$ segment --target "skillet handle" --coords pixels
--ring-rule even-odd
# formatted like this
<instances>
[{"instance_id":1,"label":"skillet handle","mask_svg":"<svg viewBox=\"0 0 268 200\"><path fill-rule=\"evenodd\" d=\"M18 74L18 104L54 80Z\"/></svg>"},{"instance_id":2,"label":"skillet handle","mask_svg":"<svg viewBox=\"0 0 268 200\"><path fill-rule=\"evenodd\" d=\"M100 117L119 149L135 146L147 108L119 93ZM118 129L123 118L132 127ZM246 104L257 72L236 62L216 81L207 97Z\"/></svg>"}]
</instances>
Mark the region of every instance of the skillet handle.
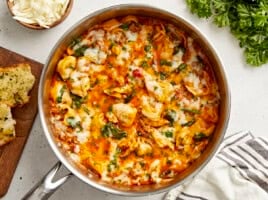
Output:
<instances>
[{"instance_id":1,"label":"skillet handle","mask_svg":"<svg viewBox=\"0 0 268 200\"><path fill-rule=\"evenodd\" d=\"M46 200L61 186L71 177L73 176L71 173L53 182L53 179L58 171L61 167L61 162L59 162L54 165L54 166L42 179L42 180L33 187L22 199L23 200Z\"/></svg>"}]
</instances>

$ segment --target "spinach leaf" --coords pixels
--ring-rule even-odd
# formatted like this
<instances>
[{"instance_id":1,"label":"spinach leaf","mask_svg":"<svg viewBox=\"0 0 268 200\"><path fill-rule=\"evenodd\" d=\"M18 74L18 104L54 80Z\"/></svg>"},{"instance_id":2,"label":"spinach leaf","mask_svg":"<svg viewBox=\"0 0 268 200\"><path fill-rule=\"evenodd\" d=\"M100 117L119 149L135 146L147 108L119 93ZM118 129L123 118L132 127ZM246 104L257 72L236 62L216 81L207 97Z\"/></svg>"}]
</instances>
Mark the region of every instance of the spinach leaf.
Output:
<instances>
[{"instance_id":1,"label":"spinach leaf","mask_svg":"<svg viewBox=\"0 0 268 200\"><path fill-rule=\"evenodd\" d=\"M145 51L147 52L151 50L151 45L145 45L144 48Z\"/></svg>"},{"instance_id":2,"label":"spinach leaf","mask_svg":"<svg viewBox=\"0 0 268 200\"><path fill-rule=\"evenodd\" d=\"M162 65L171 66L172 64L173 63L164 59L161 59L160 61L160 65Z\"/></svg>"},{"instance_id":3,"label":"spinach leaf","mask_svg":"<svg viewBox=\"0 0 268 200\"><path fill-rule=\"evenodd\" d=\"M79 96L72 94L71 93L72 102L72 106L73 108L77 108L77 109L81 107L81 105L84 101L85 99Z\"/></svg>"},{"instance_id":4,"label":"spinach leaf","mask_svg":"<svg viewBox=\"0 0 268 200\"><path fill-rule=\"evenodd\" d=\"M71 126L73 128L80 128L81 129L80 121L76 121L78 120L74 118L76 117L68 117L66 120L70 127Z\"/></svg>"},{"instance_id":5,"label":"spinach leaf","mask_svg":"<svg viewBox=\"0 0 268 200\"><path fill-rule=\"evenodd\" d=\"M66 88L65 84L60 90L59 92L59 96L57 96L56 101L57 103L61 103L62 101L62 99L64 92Z\"/></svg>"},{"instance_id":6,"label":"spinach leaf","mask_svg":"<svg viewBox=\"0 0 268 200\"><path fill-rule=\"evenodd\" d=\"M187 66L187 64L183 63L179 65L175 70L175 72L179 73L180 72L186 68Z\"/></svg>"},{"instance_id":7,"label":"spinach leaf","mask_svg":"<svg viewBox=\"0 0 268 200\"><path fill-rule=\"evenodd\" d=\"M73 47L81 42L82 38L80 37L76 37L72 39L70 43L70 47Z\"/></svg>"},{"instance_id":8,"label":"spinach leaf","mask_svg":"<svg viewBox=\"0 0 268 200\"><path fill-rule=\"evenodd\" d=\"M196 142L197 141L201 141L208 138L209 137L205 134L201 132L197 133L193 136L193 138Z\"/></svg>"},{"instance_id":9,"label":"spinach leaf","mask_svg":"<svg viewBox=\"0 0 268 200\"><path fill-rule=\"evenodd\" d=\"M187 112L194 114L200 114L200 111L195 109L181 108L182 111Z\"/></svg>"},{"instance_id":10,"label":"spinach leaf","mask_svg":"<svg viewBox=\"0 0 268 200\"><path fill-rule=\"evenodd\" d=\"M121 139L127 136L126 132L125 132L117 127L113 124L109 122L110 123L105 124L101 129L101 132L104 137L111 137L115 139Z\"/></svg>"},{"instance_id":11,"label":"spinach leaf","mask_svg":"<svg viewBox=\"0 0 268 200\"><path fill-rule=\"evenodd\" d=\"M172 124L174 123L176 116L176 112L175 111L171 109L172 110L167 110L164 117L166 119Z\"/></svg>"},{"instance_id":12,"label":"spinach leaf","mask_svg":"<svg viewBox=\"0 0 268 200\"><path fill-rule=\"evenodd\" d=\"M172 138L173 136L173 132L171 131L168 131L164 132L164 135L169 138Z\"/></svg>"},{"instance_id":13,"label":"spinach leaf","mask_svg":"<svg viewBox=\"0 0 268 200\"><path fill-rule=\"evenodd\" d=\"M196 121L197 120L193 119L189 121L180 125L183 127L185 127L185 126L189 127L193 125Z\"/></svg>"},{"instance_id":14,"label":"spinach leaf","mask_svg":"<svg viewBox=\"0 0 268 200\"><path fill-rule=\"evenodd\" d=\"M129 29L129 24L127 23L125 23L121 25L118 27L126 31L127 30Z\"/></svg>"},{"instance_id":15,"label":"spinach leaf","mask_svg":"<svg viewBox=\"0 0 268 200\"><path fill-rule=\"evenodd\" d=\"M84 54L86 50L87 48L88 50L88 46L87 45L83 45L81 46L74 51L74 56L79 57L84 56Z\"/></svg>"}]
</instances>

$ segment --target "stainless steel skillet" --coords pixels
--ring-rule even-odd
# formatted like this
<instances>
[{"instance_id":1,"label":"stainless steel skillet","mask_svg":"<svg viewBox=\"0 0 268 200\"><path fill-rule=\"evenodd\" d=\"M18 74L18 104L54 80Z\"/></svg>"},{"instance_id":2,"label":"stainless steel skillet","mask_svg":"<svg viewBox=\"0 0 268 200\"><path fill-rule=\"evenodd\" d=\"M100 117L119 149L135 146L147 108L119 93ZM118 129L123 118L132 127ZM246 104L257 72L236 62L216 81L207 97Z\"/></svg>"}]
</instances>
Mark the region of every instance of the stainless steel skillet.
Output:
<instances>
[{"instance_id":1,"label":"stainless steel skillet","mask_svg":"<svg viewBox=\"0 0 268 200\"><path fill-rule=\"evenodd\" d=\"M229 119L230 109L230 93L226 77L222 63L217 55L215 50L202 33L196 28L184 19L180 17L163 10L145 5L127 4L113 6L100 10L89 15L72 26L61 38L52 49L44 68L41 77L39 88L38 100L39 112L44 133L50 146L56 155L59 161L48 173L31 191L27 193L23 199L46 199L59 187L72 176L75 176L90 186L105 192L127 196L143 196L163 192L180 185L188 179L193 177L206 165L216 152L224 136ZM209 60L214 72L219 85L221 98L219 122L208 146L201 156L188 168L184 171L171 182L164 184L159 184L143 186L126 187L106 184L92 174L90 175L79 168L72 162L58 146L55 139L50 125L49 106L49 95L51 78L57 64L63 52L74 37L78 36L90 27L101 22L115 17L129 15L136 15L147 16L162 19L174 24L188 33L201 46L208 56ZM62 163L71 173L53 183L52 180Z\"/></svg>"}]
</instances>

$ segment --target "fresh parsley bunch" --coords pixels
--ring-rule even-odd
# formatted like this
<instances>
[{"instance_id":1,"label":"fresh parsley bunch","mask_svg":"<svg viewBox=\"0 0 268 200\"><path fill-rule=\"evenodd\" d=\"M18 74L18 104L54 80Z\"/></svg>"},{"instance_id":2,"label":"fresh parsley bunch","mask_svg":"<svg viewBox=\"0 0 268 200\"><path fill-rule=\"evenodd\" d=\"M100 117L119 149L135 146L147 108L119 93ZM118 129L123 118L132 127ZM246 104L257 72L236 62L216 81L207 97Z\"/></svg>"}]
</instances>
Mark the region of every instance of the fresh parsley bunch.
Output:
<instances>
[{"instance_id":1,"label":"fresh parsley bunch","mask_svg":"<svg viewBox=\"0 0 268 200\"><path fill-rule=\"evenodd\" d=\"M193 13L197 15L201 18L208 18L212 17L214 22L217 26L222 27L229 26L231 31L235 37L239 40L240 47L244 49L246 60L247 63L253 66L259 66L263 64L268 63L268 0L186 0L187 4L191 11Z\"/></svg>"}]
</instances>

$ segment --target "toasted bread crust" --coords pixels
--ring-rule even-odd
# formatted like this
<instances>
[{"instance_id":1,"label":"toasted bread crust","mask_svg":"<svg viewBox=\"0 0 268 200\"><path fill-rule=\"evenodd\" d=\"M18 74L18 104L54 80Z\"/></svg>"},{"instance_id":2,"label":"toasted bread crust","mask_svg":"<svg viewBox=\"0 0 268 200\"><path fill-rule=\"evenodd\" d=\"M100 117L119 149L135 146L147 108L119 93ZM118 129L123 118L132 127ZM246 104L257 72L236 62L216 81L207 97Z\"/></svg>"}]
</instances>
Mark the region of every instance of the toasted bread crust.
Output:
<instances>
[{"instance_id":1,"label":"toasted bread crust","mask_svg":"<svg viewBox=\"0 0 268 200\"><path fill-rule=\"evenodd\" d=\"M29 101L30 97L27 95L32 88L35 82L35 78L31 72L31 68L29 64L22 63L15 65L11 66L2 68L0 66L0 146L4 145L15 139L15 127L16 121L12 117L11 108L17 106L21 106L25 104Z\"/></svg>"},{"instance_id":2,"label":"toasted bread crust","mask_svg":"<svg viewBox=\"0 0 268 200\"><path fill-rule=\"evenodd\" d=\"M32 89L35 79L36 78L32 75L30 66L31 65L22 63L22 64L15 65L10 67L0 68L0 102L4 103L12 107L25 104L29 101L29 97L28 94L31 89Z\"/></svg>"}]
</instances>

